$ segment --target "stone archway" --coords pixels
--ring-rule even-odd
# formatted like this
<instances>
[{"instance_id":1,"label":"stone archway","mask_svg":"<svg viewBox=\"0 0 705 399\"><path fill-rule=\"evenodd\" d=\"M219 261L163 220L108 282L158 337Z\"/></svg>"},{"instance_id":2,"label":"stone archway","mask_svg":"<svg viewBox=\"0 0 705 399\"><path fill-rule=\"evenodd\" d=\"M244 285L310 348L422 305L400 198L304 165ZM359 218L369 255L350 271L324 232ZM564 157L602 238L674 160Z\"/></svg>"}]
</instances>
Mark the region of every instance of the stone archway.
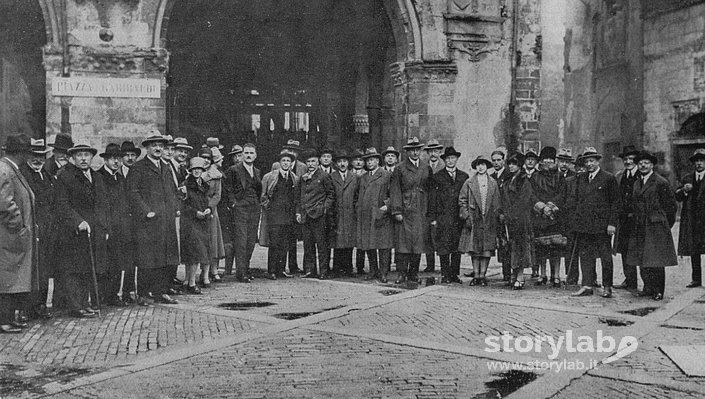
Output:
<instances>
[{"instance_id":1,"label":"stone archway","mask_svg":"<svg viewBox=\"0 0 705 399\"><path fill-rule=\"evenodd\" d=\"M178 3L161 0L158 13L163 16L153 39L170 52L170 67L167 77L167 131L185 136L197 144L209 135L217 135L227 144L258 141L266 134L265 147L277 149L285 134L308 140L310 145L344 147L399 145L403 139L397 118L406 111L404 86L394 80L399 64L417 63L420 52L413 35L419 36L416 13L406 12L406 1L385 0L343 3L320 1L273 6L269 3L265 6L248 4L232 5L214 10L196 0ZM287 62L292 73L282 80L280 75L265 77L274 81L274 89L262 84L263 69L276 69L282 61ZM299 109L307 120L305 134L294 129L288 120L295 102L309 109ZM331 26L329 21L319 25L311 16L320 13L331 19L344 17ZM311 52L309 42L328 49L335 54ZM312 37L308 25L329 33ZM278 59L279 54L293 47L301 51ZM342 69L330 76L330 70L318 67L323 64ZM350 36L350 41L329 38L337 34ZM293 81L302 81L305 91L289 84ZM324 132L325 137L316 137L308 131L309 126L315 132ZM252 51L258 44L265 50L253 56ZM324 89L333 82L346 88ZM319 62L309 63L299 60L313 57ZM322 77L306 72L313 67ZM299 100L291 93L305 92ZM241 43L258 42L253 48ZM205 87L215 81L216 85L208 91ZM373 50L380 45L390 50ZM280 48L280 52L269 52L273 47ZM270 20L280 24L274 29ZM249 116L253 121L249 131ZM352 25L355 34L349 34ZM232 28L241 25L249 28Z\"/></svg>"}]
</instances>

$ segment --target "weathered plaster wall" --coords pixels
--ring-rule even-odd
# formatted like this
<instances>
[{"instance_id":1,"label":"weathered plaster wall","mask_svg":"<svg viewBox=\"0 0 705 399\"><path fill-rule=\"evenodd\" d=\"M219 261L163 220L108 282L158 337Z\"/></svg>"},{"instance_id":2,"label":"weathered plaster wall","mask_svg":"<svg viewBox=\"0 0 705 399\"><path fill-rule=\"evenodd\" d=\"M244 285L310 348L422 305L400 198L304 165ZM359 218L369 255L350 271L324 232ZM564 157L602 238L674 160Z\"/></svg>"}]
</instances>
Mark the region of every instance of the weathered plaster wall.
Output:
<instances>
[{"instance_id":1,"label":"weathered plaster wall","mask_svg":"<svg viewBox=\"0 0 705 399\"><path fill-rule=\"evenodd\" d=\"M563 114L564 106L564 48L566 5L566 0L542 0L541 5L540 21L542 41L541 55L540 84L541 118L539 124L539 129L542 146L563 146L565 140Z\"/></svg>"}]
</instances>

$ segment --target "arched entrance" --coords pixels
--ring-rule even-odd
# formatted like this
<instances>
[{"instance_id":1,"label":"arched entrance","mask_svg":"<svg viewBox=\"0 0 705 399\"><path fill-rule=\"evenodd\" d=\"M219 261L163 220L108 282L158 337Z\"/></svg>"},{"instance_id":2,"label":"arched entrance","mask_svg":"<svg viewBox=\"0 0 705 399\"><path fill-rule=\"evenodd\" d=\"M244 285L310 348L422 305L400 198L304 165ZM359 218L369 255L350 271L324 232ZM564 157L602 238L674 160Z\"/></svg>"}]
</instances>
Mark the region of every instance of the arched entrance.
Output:
<instances>
[{"instance_id":1,"label":"arched entrance","mask_svg":"<svg viewBox=\"0 0 705 399\"><path fill-rule=\"evenodd\" d=\"M4 143L6 135L16 133L25 133L31 136L43 137L46 117L46 102L45 75L42 63L42 47L47 41L46 30L40 5L37 1L5 0L0 3L0 71L0 142Z\"/></svg>"},{"instance_id":2,"label":"arched entrance","mask_svg":"<svg viewBox=\"0 0 705 399\"><path fill-rule=\"evenodd\" d=\"M414 42L414 25L403 11L404 0L360 0L343 2L328 0L298 0L283 2L234 0L215 4L207 0L183 0L171 10L170 4L164 4L165 19L160 29L166 47L170 52L170 66L167 78L167 129L174 134L183 135L199 145L209 136L217 136L227 145L251 141L259 144L261 162L265 166L288 138L294 138L316 147L351 148L369 145L381 146L400 142L395 121L401 101L391 75L390 65L395 62L413 60L420 53Z\"/></svg>"}]
</instances>

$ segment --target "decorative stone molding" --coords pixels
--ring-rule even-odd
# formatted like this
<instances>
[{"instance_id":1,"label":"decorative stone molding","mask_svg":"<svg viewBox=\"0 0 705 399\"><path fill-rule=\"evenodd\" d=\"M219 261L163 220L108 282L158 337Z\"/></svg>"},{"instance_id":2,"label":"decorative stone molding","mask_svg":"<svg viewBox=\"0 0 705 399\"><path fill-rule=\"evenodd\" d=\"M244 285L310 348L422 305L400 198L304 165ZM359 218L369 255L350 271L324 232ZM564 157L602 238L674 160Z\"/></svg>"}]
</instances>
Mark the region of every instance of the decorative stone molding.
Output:
<instances>
[{"instance_id":1,"label":"decorative stone molding","mask_svg":"<svg viewBox=\"0 0 705 399\"><path fill-rule=\"evenodd\" d=\"M359 134L370 134L369 116L365 114L358 114L353 116L353 123L355 128L355 132Z\"/></svg>"},{"instance_id":2,"label":"decorative stone molding","mask_svg":"<svg viewBox=\"0 0 705 399\"><path fill-rule=\"evenodd\" d=\"M166 49L137 49L133 50L116 48L102 49L80 48L79 51L71 51L70 58L70 71L104 73L164 73L168 70L169 54ZM52 70L61 69L62 63L62 53L47 45L44 49L44 62L46 70Z\"/></svg>"},{"instance_id":3,"label":"decorative stone molding","mask_svg":"<svg viewBox=\"0 0 705 399\"><path fill-rule=\"evenodd\" d=\"M434 83L454 83L458 72L457 65L450 61L438 61L434 62L400 62L391 64L390 68L393 82L396 87L404 84L411 83L427 82Z\"/></svg>"},{"instance_id":4,"label":"decorative stone molding","mask_svg":"<svg viewBox=\"0 0 705 399\"><path fill-rule=\"evenodd\" d=\"M505 0L447 0L447 11L444 15L446 26L446 34L449 48L467 55L470 61L475 62L480 61L483 54L499 51L502 45L503 35L503 24L507 17Z\"/></svg>"}]
</instances>

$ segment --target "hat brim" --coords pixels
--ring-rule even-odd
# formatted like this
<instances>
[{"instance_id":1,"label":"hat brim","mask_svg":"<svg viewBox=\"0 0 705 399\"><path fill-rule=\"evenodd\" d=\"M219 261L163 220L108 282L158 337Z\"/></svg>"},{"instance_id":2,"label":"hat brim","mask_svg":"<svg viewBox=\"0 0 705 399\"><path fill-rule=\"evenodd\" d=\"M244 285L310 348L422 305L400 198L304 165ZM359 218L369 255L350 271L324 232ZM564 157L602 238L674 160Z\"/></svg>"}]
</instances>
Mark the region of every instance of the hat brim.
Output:
<instances>
[{"instance_id":1,"label":"hat brim","mask_svg":"<svg viewBox=\"0 0 705 399\"><path fill-rule=\"evenodd\" d=\"M589 158L595 158L598 160L602 159L603 157L602 155L598 153L593 153L595 154L585 154L580 156L575 160L578 161L583 161Z\"/></svg>"},{"instance_id":2,"label":"hat brim","mask_svg":"<svg viewBox=\"0 0 705 399\"><path fill-rule=\"evenodd\" d=\"M433 150L440 149L441 150L445 147L439 144L432 144L434 145L427 146L423 149L429 151L429 150Z\"/></svg>"},{"instance_id":3,"label":"hat brim","mask_svg":"<svg viewBox=\"0 0 705 399\"><path fill-rule=\"evenodd\" d=\"M160 142L165 144L169 143L167 139L161 139L155 138L153 139L146 139L140 144L144 147L148 146L150 144Z\"/></svg>"},{"instance_id":4,"label":"hat brim","mask_svg":"<svg viewBox=\"0 0 705 399\"><path fill-rule=\"evenodd\" d=\"M461 155L461 153L459 152L454 152L452 153L443 154L439 157L442 159L446 159L449 156L453 156L460 157Z\"/></svg>"},{"instance_id":5,"label":"hat brim","mask_svg":"<svg viewBox=\"0 0 705 399\"><path fill-rule=\"evenodd\" d=\"M232 151L227 154L232 156L233 155L241 154L244 152L242 151Z\"/></svg>"},{"instance_id":6,"label":"hat brim","mask_svg":"<svg viewBox=\"0 0 705 399\"><path fill-rule=\"evenodd\" d=\"M377 158L380 160L382 160L383 156L382 154L377 153L375 154L367 154L362 156L361 158L364 160L366 160L370 158Z\"/></svg>"},{"instance_id":7,"label":"hat brim","mask_svg":"<svg viewBox=\"0 0 705 399\"><path fill-rule=\"evenodd\" d=\"M282 146L282 149L286 149L299 151L302 148L299 146L289 145L286 145Z\"/></svg>"},{"instance_id":8,"label":"hat brim","mask_svg":"<svg viewBox=\"0 0 705 399\"><path fill-rule=\"evenodd\" d=\"M77 152L88 151L86 152L91 152L93 156L97 155L98 151L97 149L93 148L72 148L67 150L67 154L70 156Z\"/></svg>"},{"instance_id":9,"label":"hat brim","mask_svg":"<svg viewBox=\"0 0 705 399\"><path fill-rule=\"evenodd\" d=\"M403 146L402 149L405 150L416 149L420 149L424 147L425 145L421 143L417 143L419 144L408 144Z\"/></svg>"},{"instance_id":10,"label":"hat brim","mask_svg":"<svg viewBox=\"0 0 705 399\"><path fill-rule=\"evenodd\" d=\"M573 162L576 160L573 157L567 156L558 155L556 158L557 160L561 160L569 162Z\"/></svg>"},{"instance_id":11,"label":"hat brim","mask_svg":"<svg viewBox=\"0 0 705 399\"><path fill-rule=\"evenodd\" d=\"M385 151L380 154L380 155L384 157L385 156L390 153L394 154L398 157L400 156L400 152L396 151Z\"/></svg>"},{"instance_id":12,"label":"hat brim","mask_svg":"<svg viewBox=\"0 0 705 399\"><path fill-rule=\"evenodd\" d=\"M40 150L34 149L30 149L30 151L29 152L34 154L41 155L45 155L51 151L51 149L46 149Z\"/></svg>"},{"instance_id":13,"label":"hat brim","mask_svg":"<svg viewBox=\"0 0 705 399\"><path fill-rule=\"evenodd\" d=\"M622 153L617 156L620 158L624 158L628 156L635 156L639 154L639 151L635 150L634 151L630 151Z\"/></svg>"},{"instance_id":14,"label":"hat brim","mask_svg":"<svg viewBox=\"0 0 705 399\"><path fill-rule=\"evenodd\" d=\"M123 154L125 153L119 152L115 153L102 153L98 155L102 158L119 157L121 157L120 158L125 155Z\"/></svg>"},{"instance_id":15,"label":"hat brim","mask_svg":"<svg viewBox=\"0 0 705 399\"><path fill-rule=\"evenodd\" d=\"M692 156L689 159L690 162L694 162L698 160L705 159L705 154L696 154Z\"/></svg>"},{"instance_id":16,"label":"hat brim","mask_svg":"<svg viewBox=\"0 0 705 399\"><path fill-rule=\"evenodd\" d=\"M481 159L479 160L475 160L471 163L471 167L475 170L478 164L483 163L488 167L488 169L492 167L492 165L491 161L485 159Z\"/></svg>"},{"instance_id":17,"label":"hat brim","mask_svg":"<svg viewBox=\"0 0 705 399\"><path fill-rule=\"evenodd\" d=\"M636 160L635 158L635 163L637 163L641 161L642 160L647 160L651 161L654 165L658 164L658 159L656 156L650 155L648 156L637 156Z\"/></svg>"},{"instance_id":18,"label":"hat brim","mask_svg":"<svg viewBox=\"0 0 705 399\"><path fill-rule=\"evenodd\" d=\"M188 145L178 144L175 147L175 149L183 149L189 151L193 150L193 147Z\"/></svg>"}]
</instances>

